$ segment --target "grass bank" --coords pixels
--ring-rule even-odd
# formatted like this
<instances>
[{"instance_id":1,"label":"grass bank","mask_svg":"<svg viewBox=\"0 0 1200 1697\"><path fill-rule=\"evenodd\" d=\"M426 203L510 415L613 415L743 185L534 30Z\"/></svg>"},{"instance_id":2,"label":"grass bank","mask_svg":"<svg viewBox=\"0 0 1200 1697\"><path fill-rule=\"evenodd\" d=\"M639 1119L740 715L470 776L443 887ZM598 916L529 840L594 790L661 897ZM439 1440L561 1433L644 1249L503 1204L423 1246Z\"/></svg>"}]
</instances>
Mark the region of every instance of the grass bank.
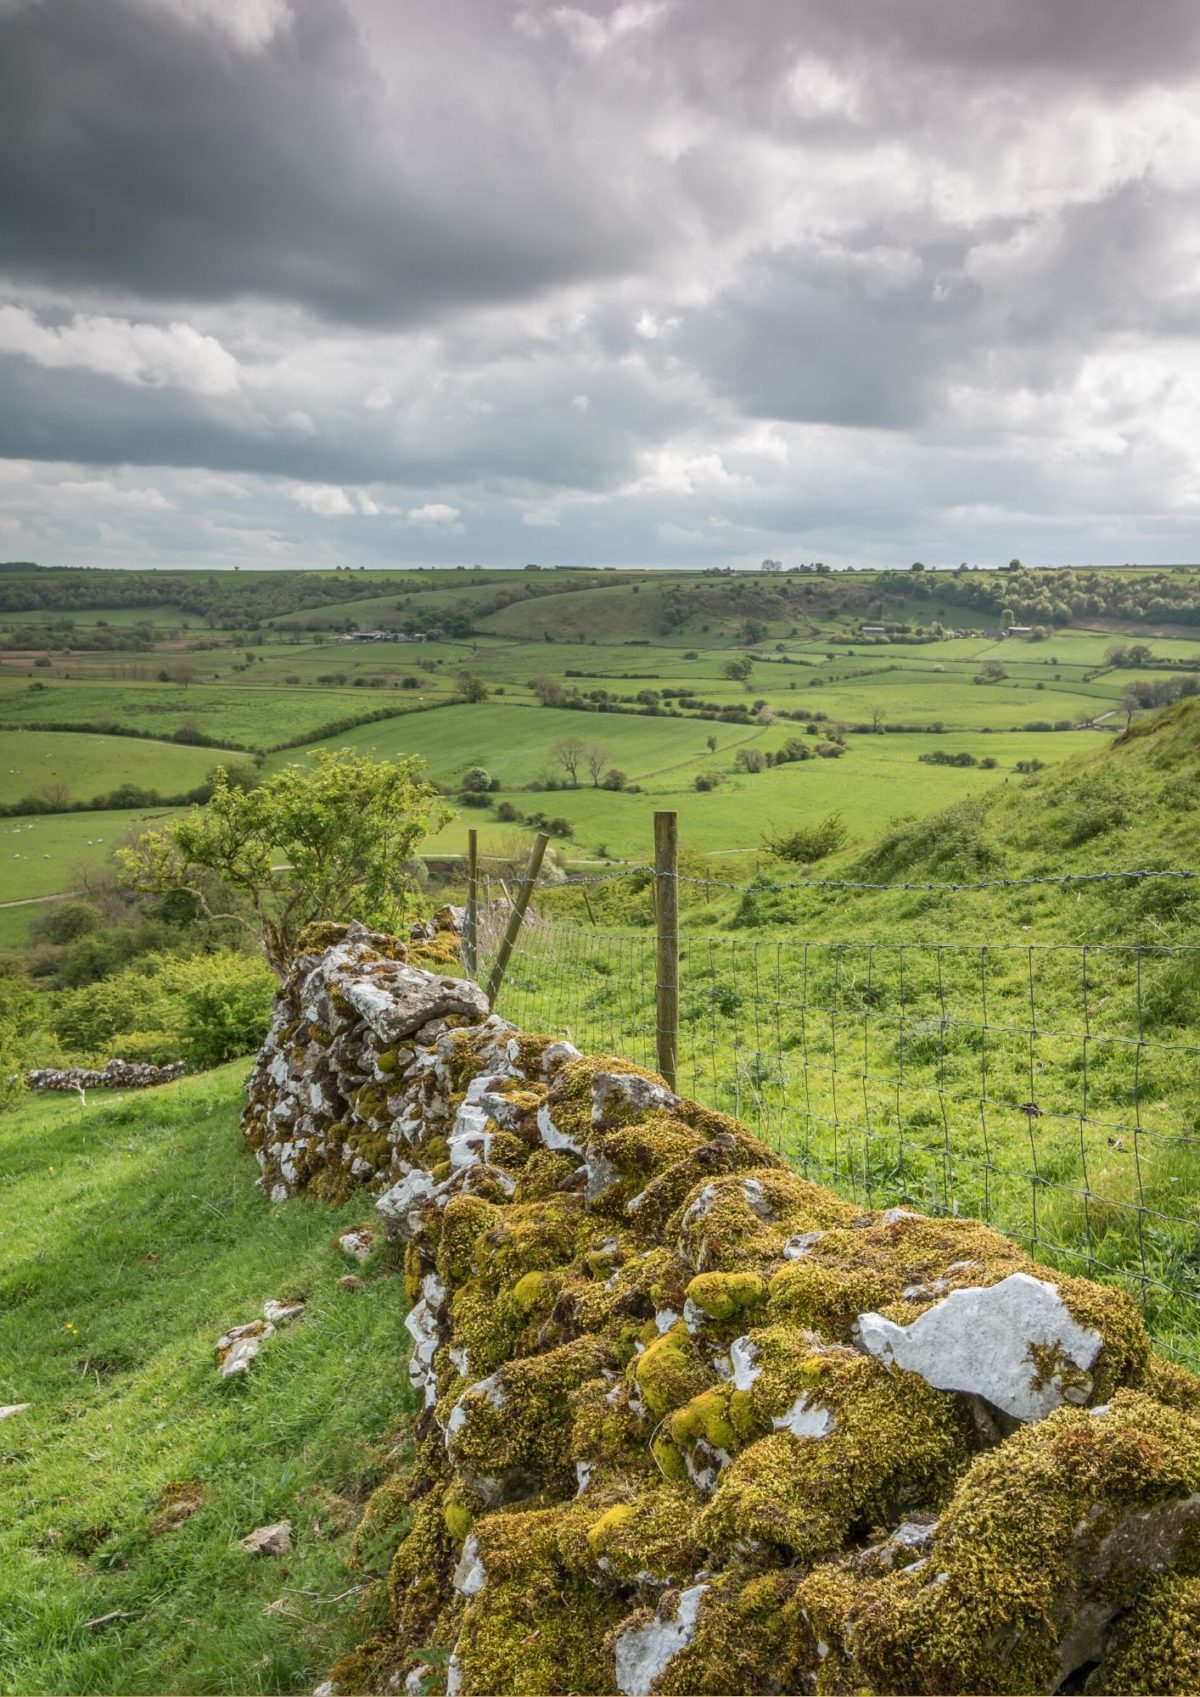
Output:
<instances>
[{"instance_id":1,"label":"grass bank","mask_svg":"<svg viewBox=\"0 0 1200 1697\"><path fill-rule=\"evenodd\" d=\"M281 1692L310 1690L340 1651L360 1640L377 1600L371 1588L347 1595L346 1546L361 1502L383 1475L410 1416L401 1281L368 1266L360 1292L338 1288L350 1266L330 1248L334 1236L365 1213L362 1197L339 1212L299 1202L272 1208L260 1194L236 1129L245 1061L177 1085L139 1094L31 1099L0 1123L0 1404L29 1402L28 1411L0 1422L0 1690L7 1692ZM267 1343L250 1374L223 1382L214 1370L213 1344L225 1327L257 1317L266 1298L306 1297L306 1315ZM294 1526L292 1555L256 1561L237 1544L253 1528L284 1518ZM172 1530L163 1530L162 1506L184 1484L201 1506Z\"/></svg>"}]
</instances>

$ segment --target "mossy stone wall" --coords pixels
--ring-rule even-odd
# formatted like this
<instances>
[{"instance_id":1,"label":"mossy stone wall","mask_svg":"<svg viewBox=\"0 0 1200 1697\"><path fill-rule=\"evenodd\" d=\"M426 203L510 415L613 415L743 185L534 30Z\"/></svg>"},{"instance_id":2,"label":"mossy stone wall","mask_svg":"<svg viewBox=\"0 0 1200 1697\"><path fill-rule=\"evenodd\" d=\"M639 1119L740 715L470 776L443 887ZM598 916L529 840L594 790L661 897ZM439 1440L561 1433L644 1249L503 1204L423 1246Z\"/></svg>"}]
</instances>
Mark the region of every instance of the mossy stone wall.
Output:
<instances>
[{"instance_id":1,"label":"mossy stone wall","mask_svg":"<svg viewBox=\"0 0 1200 1697\"><path fill-rule=\"evenodd\" d=\"M481 1013L474 986L396 977L386 943L353 933L306 962L283 993L244 1121L272 1194L373 1192L377 1225L403 1245L413 1380L425 1395L414 1460L376 1495L364 1524L404 1532L389 1569L390 1627L332 1670L334 1692L982 1692L1194 1690L1200 1566L1200 1381L1154 1358L1135 1307L1121 1292L1042 1269L978 1222L865 1211L798 1176L744 1128L615 1056L582 1056L558 1036L523 1034ZM408 1012L389 1019L389 985Z\"/></svg>"}]
</instances>

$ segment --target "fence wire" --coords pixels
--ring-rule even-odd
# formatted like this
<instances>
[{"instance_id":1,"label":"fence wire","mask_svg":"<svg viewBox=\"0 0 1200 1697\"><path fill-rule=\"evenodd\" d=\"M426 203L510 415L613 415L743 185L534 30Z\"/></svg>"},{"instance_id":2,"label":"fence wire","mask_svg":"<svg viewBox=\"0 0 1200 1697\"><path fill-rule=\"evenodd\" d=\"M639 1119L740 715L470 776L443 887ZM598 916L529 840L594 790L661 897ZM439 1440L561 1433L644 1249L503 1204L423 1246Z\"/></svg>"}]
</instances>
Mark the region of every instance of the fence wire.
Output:
<instances>
[{"instance_id":1,"label":"fence wire","mask_svg":"<svg viewBox=\"0 0 1200 1697\"><path fill-rule=\"evenodd\" d=\"M818 941L694 935L684 931L680 948L678 1089L747 1123L801 1172L872 1208L904 1204L929 1213L979 1217L1065 1271L1115 1281L1137 1296L1160 1348L1200 1368L1200 1050L1193 1022L1200 995L1200 948L1186 946ZM526 925L498 1009L524 1028L567 1034L579 1046L655 1065L655 943L653 931L617 933L542 918Z\"/></svg>"}]
</instances>

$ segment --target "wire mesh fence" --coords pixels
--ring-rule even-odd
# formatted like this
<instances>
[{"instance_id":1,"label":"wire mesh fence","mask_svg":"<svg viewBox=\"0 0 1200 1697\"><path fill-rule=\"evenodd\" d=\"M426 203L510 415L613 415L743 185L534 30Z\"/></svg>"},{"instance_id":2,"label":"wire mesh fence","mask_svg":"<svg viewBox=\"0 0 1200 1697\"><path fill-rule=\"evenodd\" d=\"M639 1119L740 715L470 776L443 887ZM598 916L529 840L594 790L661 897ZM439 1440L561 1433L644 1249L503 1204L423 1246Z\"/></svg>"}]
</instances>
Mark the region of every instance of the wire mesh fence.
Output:
<instances>
[{"instance_id":1,"label":"wire mesh fence","mask_svg":"<svg viewBox=\"0 0 1200 1697\"><path fill-rule=\"evenodd\" d=\"M1063 1270L1118 1282L1139 1299L1158 1343L1178 1358L1200 1367L1200 1048L1191 1013L1200 1001L1200 946L847 941L694 935L684 930L679 951L678 1088L743 1120L803 1173L872 1208L896 1205L984 1219ZM527 925L511 965L499 1011L525 1028L567 1033L582 1049L614 1052L654 1068L656 1052L655 935L562 923L543 915Z\"/></svg>"}]
</instances>

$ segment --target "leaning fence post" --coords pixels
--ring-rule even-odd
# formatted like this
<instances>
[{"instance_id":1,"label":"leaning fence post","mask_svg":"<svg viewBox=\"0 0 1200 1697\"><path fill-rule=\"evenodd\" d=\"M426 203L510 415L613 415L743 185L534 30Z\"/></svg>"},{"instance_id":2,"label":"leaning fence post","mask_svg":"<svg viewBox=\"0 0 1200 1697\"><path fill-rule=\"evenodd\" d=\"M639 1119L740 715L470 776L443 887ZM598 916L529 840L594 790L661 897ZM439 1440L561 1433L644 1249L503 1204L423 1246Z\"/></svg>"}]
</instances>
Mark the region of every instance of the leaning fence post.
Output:
<instances>
[{"instance_id":1,"label":"leaning fence post","mask_svg":"<svg viewBox=\"0 0 1200 1697\"><path fill-rule=\"evenodd\" d=\"M478 854L477 829L471 828L468 833L467 878L467 897L464 930L464 955L467 972L471 980L476 977L478 958Z\"/></svg>"},{"instance_id":2,"label":"leaning fence post","mask_svg":"<svg viewBox=\"0 0 1200 1697\"><path fill-rule=\"evenodd\" d=\"M549 839L546 833L537 833L526 871L514 905L510 914L504 935L491 969L487 986L489 1006L493 1007L498 996L542 862Z\"/></svg>"},{"instance_id":3,"label":"leaning fence post","mask_svg":"<svg viewBox=\"0 0 1200 1697\"><path fill-rule=\"evenodd\" d=\"M658 1070L673 1091L676 1086L679 1018L677 832L677 814L669 811L656 811L654 817L655 862L656 982L656 1053Z\"/></svg>"}]
</instances>

